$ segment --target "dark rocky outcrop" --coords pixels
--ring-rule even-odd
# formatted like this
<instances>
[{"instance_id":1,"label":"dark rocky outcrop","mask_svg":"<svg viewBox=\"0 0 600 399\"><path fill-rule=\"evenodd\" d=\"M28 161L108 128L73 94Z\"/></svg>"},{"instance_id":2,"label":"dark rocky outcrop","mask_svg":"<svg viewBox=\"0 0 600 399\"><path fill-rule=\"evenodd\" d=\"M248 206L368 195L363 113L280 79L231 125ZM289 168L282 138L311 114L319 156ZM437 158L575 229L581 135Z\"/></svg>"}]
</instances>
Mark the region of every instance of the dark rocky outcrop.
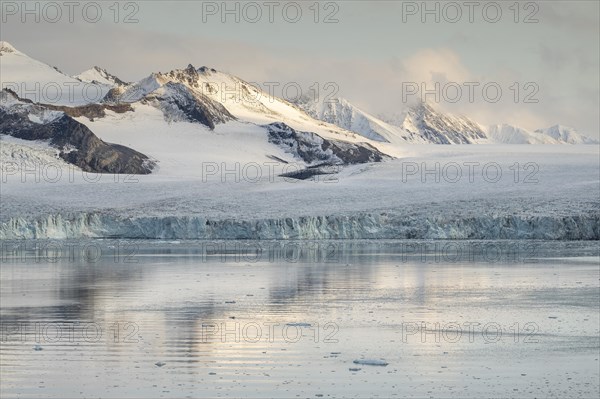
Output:
<instances>
[{"instance_id":1,"label":"dark rocky outcrop","mask_svg":"<svg viewBox=\"0 0 600 399\"><path fill-rule=\"evenodd\" d=\"M98 138L91 130L68 115L39 105L18 103L11 106L0 106L0 134L4 134L24 140L43 140L59 150L59 157L87 172L133 174L150 174L156 163L145 155L125 146L107 143ZM39 122L33 122L32 117L40 118ZM3 97L11 93L2 92Z\"/></svg>"},{"instance_id":2,"label":"dark rocky outcrop","mask_svg":"<svg viewBox=\"0 0 600 399\"><path fill-rule=\"evenodd\" d=\"M390 157L381 152L374 147L367 143L352 143L339 140L326 139L312 132L303 132L297 131L284 123L278 122L266 126L269 134L269 142L277 145L283 148L288 152L301 159L308 164L346 165L367 163L372 162L381 162L386 159L390 159Z\"/></svg>"},{"instance_id":3,"label":"dark rocky outcrop","mask_svg":"<svg viewBox=\"0 0 600 399\"><path fill-rule=\"evenodd\" d=\"M109 104L105 103L101 104L93 103L84 105L71 107L51 104L38 104L49 110L61 111L74 118L84 116L91 120L95 118L101 118L106 115L105 111L108 110L119 114L127 112L133 111L132 107L129 103ZM4 95L9 95L20 102L27 104L35 104L32 100L25 98L20 98L12 89L4 88Z\"/></svg>"},{"instance_id":4,"label":"dark rocky outcrop","mask_svg":"<svg viewBox=\"0 0 600 399\"><path fill-rule=\"evenodd\" d=\"M341 170L339 165L331 165L325 164L323 165L316 165L307 167L307 168L282 174L279 176L287 178L301 180L307 180L317 176L326 175L332 175L337 173Z\"/></svg>"},{"instance_id":5,"label":"dark rocky outcrop","mask_svg":"<svg viewBox=\"0 0 600 399\"><path fill-rule=\"evenodd\" d=\"M91 120L95 118L103 118L106 114L106 110L121 114L127 112L133 112L133 109L130 104L88 104L81 106L73 107L50 105L46 105L47 108L54 110L61 111L74 118L83 116Z\"/></svg>"},{"instance_id":6,"label":"dark rocky outcrop","mask_svg":"<svg viewBox=\"0 0 600 399\"><path fill-rule=\"evenodd\" d=\"M197 122L212 129L218 124L227 122L236 119L222 104L197 91L190 89L190 87L197 87L198 83L193 79L198 77L196 70L191 67L183 71L173 72L165 76L176 77L184 83L170 81L163 84L157 81L165 80L164 75L154 74L146 78L145 84L138 84L127 87L115 87L108 92L102 101L108 107L125 107L132 103L148 104L159 109L163 112L165 120L169 122L176 122L180 121Z\"/></svg>"}]
</instances>

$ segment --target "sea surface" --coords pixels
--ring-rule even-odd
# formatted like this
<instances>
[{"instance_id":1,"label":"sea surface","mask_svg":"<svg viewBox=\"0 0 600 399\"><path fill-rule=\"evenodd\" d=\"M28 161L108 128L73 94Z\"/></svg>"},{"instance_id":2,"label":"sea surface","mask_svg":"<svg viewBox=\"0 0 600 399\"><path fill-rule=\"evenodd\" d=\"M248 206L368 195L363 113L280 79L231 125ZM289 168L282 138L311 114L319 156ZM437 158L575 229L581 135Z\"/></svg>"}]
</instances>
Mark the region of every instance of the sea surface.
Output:
<instances>
[{"instance_id":1,"label":"sea surface","mask_svg":"<svg viewBox=\"0 0 600 399\"><path fill-rule=\"evenodd\" d=\"M0 377L2 398L24 397L282 397L286 398L381 397L532 397L598 397L600 393L600 263L598 242L496 241L179 241L81 240L77 241L5 241L1 243L0 286Z\"/></svg>"}]
</instances>

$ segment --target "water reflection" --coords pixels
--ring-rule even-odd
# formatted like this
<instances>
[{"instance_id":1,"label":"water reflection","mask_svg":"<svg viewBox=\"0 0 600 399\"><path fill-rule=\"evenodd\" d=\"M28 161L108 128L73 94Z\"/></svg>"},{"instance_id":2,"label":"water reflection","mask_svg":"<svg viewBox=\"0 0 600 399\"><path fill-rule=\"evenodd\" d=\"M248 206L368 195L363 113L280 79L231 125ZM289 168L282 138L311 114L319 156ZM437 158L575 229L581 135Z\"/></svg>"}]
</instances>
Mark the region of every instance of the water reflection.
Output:
<instances>
[{"instance_id":1,"label":"water reflection","mask_svg":"<svg viewBox=\"0 0 600 399\"><path fill-rule=\"evenodd\" d=\"M433 388L442 396L467 385L474 396L506 392L499 375L527 395L553 394L575 390L593 394L598 392L598 244L533 242L534 249L521 243L501 242L446 243L442 242L131 242L104 240L72 243L54 242L3 243L0 274L2 337L2 396L129 396L215 396L226 393L238 396L312 396L318 394L356 397L430 395ZM362 358L386 358L387 367L366 366L353 367L353 360ZM494 322L505 334L495 343L480 331ZM464 338L450 343L449 326L459 325ZM516 379L511 374L516 368L532 377ZM525 346L522 339L536 337L537 343ZM465 327L477 323L472 332Z\"/></svg>"}]
</instances>

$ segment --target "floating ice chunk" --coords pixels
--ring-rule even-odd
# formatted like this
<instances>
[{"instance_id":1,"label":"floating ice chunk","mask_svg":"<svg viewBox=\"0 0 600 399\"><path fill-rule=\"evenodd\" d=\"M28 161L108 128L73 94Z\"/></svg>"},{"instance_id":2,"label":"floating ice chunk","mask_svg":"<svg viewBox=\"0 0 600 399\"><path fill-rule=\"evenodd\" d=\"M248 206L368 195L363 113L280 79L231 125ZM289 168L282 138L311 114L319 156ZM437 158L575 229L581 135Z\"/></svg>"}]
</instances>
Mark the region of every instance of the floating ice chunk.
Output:
<instances>
[{"instance_id":1,"label":"floating ice chunk","mask_svg":"<svg viewBox=\"0 0 600 399\"><path fill-rule=\"evenodd\" d=\"M382 366L387 366L389 363L383 360L371 359L360 359L352 361L355 364L365 365Z\"/></svg>"},{"instance_id":2,"label":"floating ice chunk","mask_svg":"<svg viewBox=\"0 0 600 399\"><path fill-rule=\"evenodd\" d=\"M311 327L311 324L309 323L297 322L294 322L290 323L286 323L286 326L297 327Z\"/></svg>"}]
</instances>

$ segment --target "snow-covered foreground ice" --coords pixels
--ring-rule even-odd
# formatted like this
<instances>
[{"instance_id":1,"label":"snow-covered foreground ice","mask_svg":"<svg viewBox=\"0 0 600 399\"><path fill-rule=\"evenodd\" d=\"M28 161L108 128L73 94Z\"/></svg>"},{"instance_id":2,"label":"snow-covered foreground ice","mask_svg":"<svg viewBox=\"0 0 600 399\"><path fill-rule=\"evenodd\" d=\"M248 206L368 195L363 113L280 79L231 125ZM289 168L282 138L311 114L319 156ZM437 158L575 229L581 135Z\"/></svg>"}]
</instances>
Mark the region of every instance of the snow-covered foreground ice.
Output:
<instances>
[{"instance_id":1,"label":"snow-covered foreground ice","mask_svg":"<svg viewBox=\"0 0 600 399\"><path fill-rule=\"evenodd\" d=\"M14 150L24 142L14 140L2 153L2 200L0 204L0 238L63 238L96 237L212 239L429 238L454 239L600 239L600 155L598 146L512 146L508 145L448 146L422 145L404 146L396 159L381 163L350 166L333 170L338 174L324 175L305 181L283 178L279 174L304 168L292 155L266 141L264 128L235 122L217 127L214 132L189 124L165 125L160 132L145 129L144 120L125 124L132 131L113 133L109 124L94 129L105 141L126 145L135 142L135 148L160 161L158 172L145 176L105 175L86 174L58 161L50 166L43 163L48 157L44 149Z\"/></svg>"},{"instance_id":2,"label":"snow-covered foreground ice","mask_svg":"<svg viewBox=\"0 0 600 399\"><path fill-rule=\"evenodd\" d=\"M321 241L308 242L90 241L20 241L3 242L0 273L0 314L2 325L0 396L5 397L312 397L389 397L482 398L598 397L599 391L599 279L597 243L526 242L518 241L359 242Z\"/></svg>"}]
</instances>

